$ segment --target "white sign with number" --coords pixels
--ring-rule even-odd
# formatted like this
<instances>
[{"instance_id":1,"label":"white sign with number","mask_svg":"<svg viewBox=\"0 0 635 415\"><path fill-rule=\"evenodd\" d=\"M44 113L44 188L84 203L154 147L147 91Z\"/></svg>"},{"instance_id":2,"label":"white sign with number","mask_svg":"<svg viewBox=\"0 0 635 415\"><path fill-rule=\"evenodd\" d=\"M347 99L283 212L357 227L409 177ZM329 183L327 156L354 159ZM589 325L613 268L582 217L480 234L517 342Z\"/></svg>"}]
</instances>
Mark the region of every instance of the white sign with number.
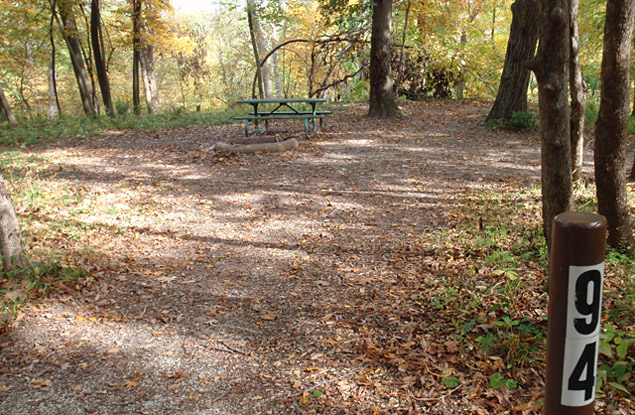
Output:
<instances>
[{"instance_id":1,"label":"white sign with number","mask_svg":"<svg viewBox=\"0 0 635 415\"><path fill-rule=\"evenodd\" d=\"M593 401L595 397L596 375L600 336L601 308L604 271L604 262L596 265L588 266L570 266L569 273L565 341L561 401L561 405L575 407L585 406Z\"/></svg>"}]
</instances>

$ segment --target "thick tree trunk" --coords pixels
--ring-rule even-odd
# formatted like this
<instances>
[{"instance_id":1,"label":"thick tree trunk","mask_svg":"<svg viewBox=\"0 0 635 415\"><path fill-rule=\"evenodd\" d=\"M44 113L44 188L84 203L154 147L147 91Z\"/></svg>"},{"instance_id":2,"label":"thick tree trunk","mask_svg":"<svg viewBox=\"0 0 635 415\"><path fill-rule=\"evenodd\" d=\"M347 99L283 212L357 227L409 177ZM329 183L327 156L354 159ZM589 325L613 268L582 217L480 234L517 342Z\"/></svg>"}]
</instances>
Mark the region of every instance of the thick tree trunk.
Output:
<instances>
[{"instance_id":1,"label":"thick tree trunk","mask_svg":"<svg viewBox=\"0 0 635 415\"><path fill-rule=\"evenodd\" d=\"M380 118L398 115L399 109L396 103L393 88L393 84L391 64L391 35L392 13L392 0L376 0L373 6L372 19L371 41L369 77L370 77L369 117Z\"/></svg>"},{"instance_id":2,"label":"thick tree trunk","mask_svg":"<svg viewBox=\"0 0 635 415\"><path fill-rule=\"evenodd\" d=\"M629 215L629 209L626 190L625 151L630 98L629 93L629 61L635 11L635 0L607 0L606 15L601 73L601 96L595 135L595 146L594 159L599 213L606 217L609 235L608 241L613 248L635 245Z\"/></svg>"},{"instance_id":3,"label":"thick tree trunk","mask_svg":"<svg viewBox=\"0 0 635 415\"><path fill-rule=\"evenodd\" d=\"M530 78L530 71L526 65L534 58L539 32L539 7L538 0L517 0L511 5L512 15L512 20L502 75L494 104L487 117L487 121L504 119L509 120L514 112L527 111L527 91Z\"/></svg>"},{"instance_id":4,"label":"thick tree trunk","mask_svg":"<svg viewBox=\"0 0 635 415\"><path fill-rule=\"evenodd\" d=\"M139 78L141 38L141 27L140 23L141 13L141 0L133 0L133 12L132 16L133 24L133 62L132 79L133 83L132 87L133 91L133 103L134 113L139 116L140 112L140 85Z\"/></svg>"},{"instance_id":5,"label":"thick tree trunk","mask_svg":"<svg viewBox=\"0 0 635 415\"><path fill-rule=\"evenodd\" d=\"M82 104L85 114L90 115L95 115L96 111L93 99L93 89L84 63L77 25L72 13L71 5L68 0L59 2L59 13L61 17L60 29L68 48L71 61L81 98Z\"/></svg>"},{"instance_id":6,"label":"thick tree trunk","mask_svg":"<svg viewBox=\"0 0 635 415\"><path fill-rule=\"evenodd\" d=\"M568 74L570 37L569 32L569 0L544 0L541 5L541 20L540 41L536 57L531 64L538 82L539 96L541 148L541 172L543 228L548 247L551 247L551 238L552 222L555 216L570 209L572 197L570 134L568 95Z\"/></svg>"},{"instance_id":7,"label":"thick tree trunk","mask_svg":"<svg viewBox=\"0 0 635 415\"><path fill-rule=\"evenodd\" d=\"M157 114L159 111L159 93L157 85L156 76L154 69L154 46L149 44L145 44L142 42L140 53L140 57L141 71L147 107L150 114Z\"/></svg>"},{"instance_id":8,"label":"thick tree trunk","mask_svg":"<svg viewBox=\"0 0 635 415\"><path fill-rule=\"evenodd\" d=\"M2 257L2 266L4 271L8 271L19 268L23 268L29 265L24 255L22 238L14 207L8 194L4 179L0 175L0 253Z\"/></svg>"},{"instance_id":9,"label":"thick tree trunk","mask_svg":"<svg viewBox=\"0 0 635 415\"><path fill-rule=\"evenodd\" d=\"M91 26L90 30L91 34L91 41L93 49L93 53L98 80L100 87L102 98L106 111L109 116L114 117L115 113L112 100L109 82L105 61L103 55L100 10L99 0L91 0Z\"/></svg>"},{"instance_id":10,"label":"thick tree trunk","mask_svg":"<svg viewBox=\"0 0 635 415\"><path fill-rule=\"evenodd\" d=\"M584 147L585 98L584 95L582 71L581 71L579 51L579 37L578 18L579 0L571 0L570 31L571 39L570 48L569 79L571 102L570 134L571 150L572 182L580 182L582 179L582 174Z\"/></svg>"},{"instance_id":11,"label":"thick tree trunk","mask_svg":"<svg viewBox=\"0 0 635 415\"><path fill-rule=\"evenodd\" d=\"M7 99L3 91L2 85L0 83L0 110L9 123L13 125L17 125L17 121L11 109Z\"/></svg>"}]
</instances>

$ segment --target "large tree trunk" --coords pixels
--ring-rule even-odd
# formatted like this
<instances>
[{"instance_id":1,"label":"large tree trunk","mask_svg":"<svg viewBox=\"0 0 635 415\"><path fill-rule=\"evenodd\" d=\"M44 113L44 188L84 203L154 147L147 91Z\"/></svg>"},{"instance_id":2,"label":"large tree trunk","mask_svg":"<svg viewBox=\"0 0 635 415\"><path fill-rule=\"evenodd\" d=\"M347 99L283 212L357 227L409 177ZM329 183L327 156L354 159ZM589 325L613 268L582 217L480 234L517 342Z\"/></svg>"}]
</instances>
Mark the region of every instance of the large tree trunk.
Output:
<instances>
[{"instance_id":1,"label":"large tree trunk","mask_svg":"<svg viewBox=\"0 0 635 415\"><path fill-rule=\"evenodd\" d=\"M24 255L22 238L14 207L9 196L4 180L0 174L0 253L2 257L2 266L4 271L9 271L18 268L23 268L29 265Z\"/></svg>"},{"instance_id":2,"label":"large tree trunk","mask_svg":"<svg viewBox=\"0 0 635 415\"><path fill-rule=\"evenodd\" d=\"M140 85L139 78L141 39L141 27L140 23L141 15L141 0L133 0L133 11L132 15L133 25L133 62L132 79L133 83L132 87L133 91L133 103L134 113L139 116L140 112Z\"/></svg>"},{"instance_id":3,"label":"large tree trunk","mask_svg":"<svg viewBox=\"0 0 635 415\"><path fill-rule=\"evenodd\" d=\"M112 100L109 82L105 61L103 57L103 40L101 30L101 24L99 0L91 0L91 26L90 30L91 34L91 41L93 48L93 53L97 75L100 87L102 98L106 111L109 116L114 117L115 113Z\"/></svg>"},{"instance_id":4,"label":"large tree trunk","mask_svg":"<svg viewBox=\"0 0 635 415\"><path fill-rule=\"evenodd\" d=\"M11 109L7 99L3 91L2 85L0 83L0 111L9 122L9 123L13 125L17 125L17 121Z\"/></svg>"},{"instance_id":5,"label":"large tree trunk","mask_svg":"<svg viewBox=\"0 0 635 415\"><path fill-rule=\"evenodd\" d=\"M540 41L536 57L531 64L538 82L540 117L541 155L542 208L544 233L548 246L551 246L552 221L555 216L570 209L572 197L572 188L570 155L570 132L568 94L568 73L570 40L569 31L569 0L544 0L541 5L541 20Z\"/></svg>"},{"instance_id":6,"label":"large tree trunk","mask_svg":"<svg viewBox=\"0 0 635 415\"><path fill-rule=\"evenodd\" d=\"M82 104L85 114L90 115L95 115L96 111L93 99L93 89L84 63L77 25L72 13L71 3L67 0L59 2L59 13L61 17L60 29L68 48L71 61L81 98Z\"/></svg>"},{"instance_id":7,"label":"large tree trunk","mask_svg":"<svg viewBox=\"0 0 635 415\"><path fill-rule=\"evenodd\" d=\"M502 75L494 104L487 117L487 121L504 119L509 120L514 112L527 111L527 93L530 76L530 71L526 65L534 58L539 32L539 9L538 0L517 0L511 5L512 15L512 20Z\"/></svg>"},{"instance_id":8,"label":"large tree trunk","mask_svg":"<svg viewBox=\"0 0 635 415\"><path fill-rule=\"evenodd\" d=\"M376 0L373 6L369 76L370 78L369 117L381 118L393 116L399 114L399 109L396 103L393 88L393 84L391 64L391 34L392 12L392 0Z\"/></svg>"},{"instance_id":9,"label":"large tree trunk","mask_svg":"<svg viewBox=\"0 0 635 415\"><path fill-rule=\"evenodd\" d=\"M607 0L606 15L601 73L601 96L595 135L595 146L594 159L599 213L606 217L609 235L608 242L613 247L633 245L634 241L630 220L626 189L625 150L630 99L629 94L629 59L635 12L635 0Z\"/></svg>"},{"instance_id":10,"label":"large tree trunk","mask_svg":"<svg viewBox=\"0 0 635 415\"><path fill-rule=\"evenodd\" d=\"M570 48L569 79L571 102L570 136L571 148L571 155L572 177L573 182L580 182L582 178L583 157L584 149L585 96L584 95L583 82L578 45L579 41L578 16L579 0L571 0L570 31L571 39Z\"/></svg>"},{"instance_id":11,"label":"large tree trunk","mask_svg":"<svg viewBox=\"0 0 635 415\"><path fill-rule=\"evenodd\" d=\"M159 111L159 94L154 67L154 45L146 44L142 42L140 54L140 60L142 77L148 112L151 114L157 114Z\"/></svg>"}]
</instances>

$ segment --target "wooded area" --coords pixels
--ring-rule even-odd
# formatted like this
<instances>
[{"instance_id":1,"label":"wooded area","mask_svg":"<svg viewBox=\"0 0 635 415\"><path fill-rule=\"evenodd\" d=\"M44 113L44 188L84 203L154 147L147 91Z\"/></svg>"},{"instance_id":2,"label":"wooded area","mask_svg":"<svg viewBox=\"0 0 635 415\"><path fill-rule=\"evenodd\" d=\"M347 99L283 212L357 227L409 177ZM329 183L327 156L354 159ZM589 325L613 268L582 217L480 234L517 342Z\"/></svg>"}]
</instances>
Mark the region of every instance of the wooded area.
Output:
<instances>
[{"instance_id":1,"label":"wooded area","mask_svg":"<svg viewBox=\"0 0 635 415\"><path fill-rule=\"evenodd\" d=\"M127 338L134 337L132 355L143 348L132 327L149 328L147 342L179 342L182 369L170 365L157 379L144 373L120 372L126 380L109 382L113 394L156 393L166 381L175 395L189 382L180 404L194 410L220 409L216 399L190 387L210 381L213 369L223 374L212 383L222 386L233 360L198 374L192 356L233 354L243 374L257 366L258 395L243 403L247 381L242 373L228 390L229 411L257 408L292 414L343 413L452 413L479 414L504 411L525 415L539 412L544 351L545 307L553 217L568 210L597 211L608 219L607 263L616 275L606 280L607 314L598 373L599 412L631 411L635 344L632 316L635 302L632 167L635 102L632 61L635 0L315 0L215 2L193 14L181 12L171 0L0 0L0 332L14 323L18 332L63 338L78 327L35 330L55 311L45 311L21 323L18 310L54 289L61 293L45 310L64 304L80 313L70 325L95 324L89 329L118 331L115 345L75 338L49 344L48 357L81 347L81 358L116 364ZM285 118L301 118L299 112L268 114L283 126L258 138L242 138L242 128L226 122L254 118L242 106L245 98L322 97L331 106L306 116L326 127L308 141L296 136ZM51 379L16 380L46 359L28 336L8 334L0 352L8 370L0 373L0 396L49 388ZM202 122L178 130L157 121L190 118ZM137 412L164 410L138 406L153 399L131 399ZM79 125L101 123L100 131L86 133ZM29 359L18 359L20 347L35 350ZM100 406L92 391L81 398ZM81 371L66 353L64 365ZM63 133L48 138L50 126ZM64 385L78 394L86 389ZM11 401L17 411L25 402ZM109 372L99 371L103 383Z\"/></svg>"}]
</instances>

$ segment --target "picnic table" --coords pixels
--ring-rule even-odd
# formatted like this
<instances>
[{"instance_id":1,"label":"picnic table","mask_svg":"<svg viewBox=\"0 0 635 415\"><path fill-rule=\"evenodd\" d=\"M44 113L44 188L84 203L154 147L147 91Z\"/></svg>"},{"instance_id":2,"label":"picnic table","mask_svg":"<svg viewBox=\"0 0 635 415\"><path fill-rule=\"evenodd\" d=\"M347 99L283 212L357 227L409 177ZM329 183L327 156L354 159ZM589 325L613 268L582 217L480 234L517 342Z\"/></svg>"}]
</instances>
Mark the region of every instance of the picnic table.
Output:
<instances>
[{"instance_id":1,"label":"picnic table","mask_svg":"<svg viewBox=\"0 0 635 415\"><path fill-rule=\"evenodd\" d=\"M318 104L328 101L322 98L281 98L279 99L249 99L236 101L239 104L248 104L252 106L252 110L248 115L235 117L233 119L245 121L245 136L249 136L249 123L253 122L255 135L261 132L264 133L268 130L268 124L270 120L294 119L304 119L305 123L305 134L307 138L312 138L316 133L318 129L322 129L322 119L324 115L332 114L332 111L319 111L317 108ZM262 131L258 128L264 121L264 128ZM316 120L319 120L319 127L316 129ZM302 109L310 106L311 110Z\"/></svg>"}]
</instances>

